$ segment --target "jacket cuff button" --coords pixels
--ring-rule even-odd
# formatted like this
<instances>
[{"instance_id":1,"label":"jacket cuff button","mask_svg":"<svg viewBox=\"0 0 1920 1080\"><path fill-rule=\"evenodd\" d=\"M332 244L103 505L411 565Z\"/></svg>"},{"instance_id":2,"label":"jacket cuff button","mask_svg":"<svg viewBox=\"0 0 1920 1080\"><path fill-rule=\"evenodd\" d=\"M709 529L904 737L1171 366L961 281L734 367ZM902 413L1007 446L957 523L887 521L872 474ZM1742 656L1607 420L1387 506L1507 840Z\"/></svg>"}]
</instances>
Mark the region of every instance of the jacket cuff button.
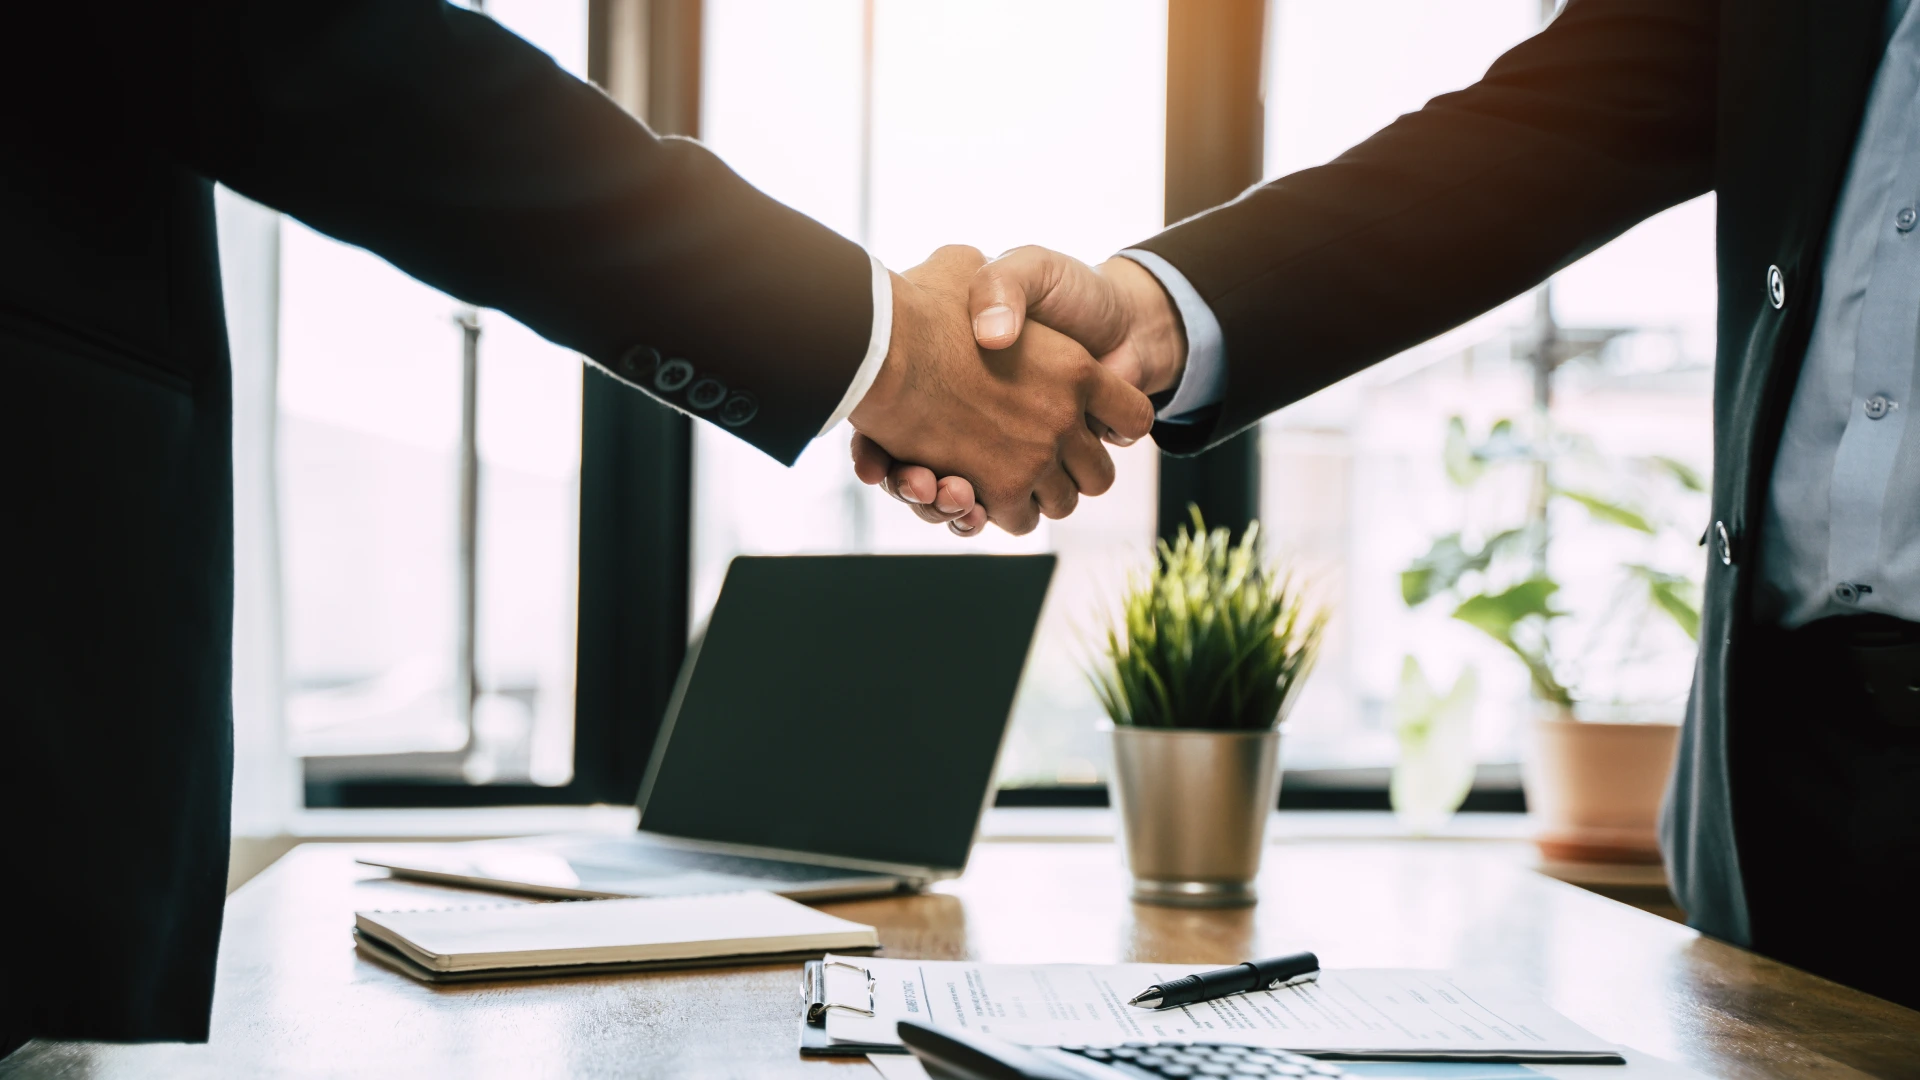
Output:
<instances>
[{"instance_id":1,"label":"jacket cuff button","mask_svg":"<svg viewBox=\"0 0 1920 1080\"><path fill-rule=\"evenodd\" d=\"M727 396L727 389L724 383L714 377L704 377L693 383L687 391L687 402L692 409L703 411L720 404Z\"/></svg>"},{"instance_id":2,"label":"jacket cuff button","mask_svg":"<svg viewBox=\"0 0 1920 1080\"><path fill-rule=\"evenodd\" d=\"M661 357L658 351L647 345L635 345L620 356L616 361L614 367L615 373L629 381L642 382L650 378L660 363Z\"/></svg>"},{"instance_id":3,"label":"jacket cuff button","mask_svg":"<svg viewBox=\"0 0 1920 1080\"><path fill-rule=\"evenodd\" d=\"M664 393L675 393L686 387L693 380L695 372L692 364L684 359L666 359L655 371L653 380L655 388Z\"/></svg>"},{"instance_id":4,"label":"jacket cuff button","mask_svg":"<svg viewBox=\"0 0 1920 1080\"><path fill-rule=\"evenodd\" d=\"M731 427L738 427L749 422L758 414L758 401L751 393L737 392L727 398L720 410L718 418L722 424Z\"/></svg>"}]
</instances>

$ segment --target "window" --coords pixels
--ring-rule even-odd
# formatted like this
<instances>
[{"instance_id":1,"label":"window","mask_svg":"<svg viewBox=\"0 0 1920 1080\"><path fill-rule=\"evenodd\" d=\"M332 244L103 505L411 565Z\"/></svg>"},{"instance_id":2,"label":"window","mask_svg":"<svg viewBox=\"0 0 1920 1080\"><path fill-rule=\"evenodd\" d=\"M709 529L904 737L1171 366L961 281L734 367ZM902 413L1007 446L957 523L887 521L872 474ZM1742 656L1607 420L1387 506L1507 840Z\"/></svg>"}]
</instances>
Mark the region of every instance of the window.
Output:
<instances>
[{"instance_id":1,"label":"window","mask_svg":"<svg viewBox=\"0 0 1920 1080\"><path fill-rule=\"evenodd\" d=\"M896 271L914 265L943 243L969 243L991 256L1017 244L1038 242L1095 261L1158 230L1161 223L1166 10L1163 0L976 0L968 3L832 0L796 5L779 0L707 0L702 138L750 181L862 243ZM919 520L850 474L845 426L817 440L790 472L719 430L696 428L692 623L705 618L732 555L744 553L1057 551L1061 559L1002 762L1001 782L1010 785L1085 783L1100 780L1105 756L1098 708L1080 670L1084 642L1125 573L1148 558L1155 526L1155 450L1146 443L1117 453L1120 480L1109 493L1020 539L997 532L966 541ZM864 48L867 10L871 11L871 53Z\"/></svg>"},{"instance_id":2,"label":"window","mask_svg":"<svg viewBox=\"0 0 1920 1080\"><path fill-rule=\"evenodd\" d=\"M1283 411L1262 425L1262 503L1275 537L1297 553L1338 607L1318 671L1288 724L1289 769L1356 769L1391 765L1397 754L1390 709L1407 655L1443 688L1470 665L1480 681L1475 740L1483 764L1518 761L1520 725L1534 710L1521 663L1435 603L1411 611L1401 593L1400 573L1439 536L1458 530L1483 534L1524 518L1528 489L1523 475L1495 477L1469 494L1449 481L1443 459L1449 420L1461 416L1470 438L1482 438L1500 419L1532 424L1536 298L1531 294ZM1563 340L1601 342L1596 353L1569 362L1554 374L1552 429L1580 450L1565 471L1588 489L1631 502L1659 532L1631 540L1637 558L1700 575L1692 544L1707 513L1703 497L1645 474L1645 460L1662 455L1705 474L1710 464L1714 291L1712 199L1708 196L1653 219L1559 275L1552 286L1552 314ZM1327 160L1434 96L1472 83L1499 54L1538 29L1539 0L1486 0L1438 5L1419 0L1287 0L1274 6L1268 57L1266 172L1275 176ZM1570 504L1553 507L1550 573L1562 583L1566 649L1595 708L1676 718L1685 704L1694 649L1674 624L1654 620L1638 642L1622 643L1611 611L1619 585L1619 532Z\"/></svg>"},{"instance_id":3,"label":"window","mask_svg":"<svg viewBox=\"0 0 1920 1080\"><path fill-rule=\"evenodd\" d=\"M631 793L688 631L704 620L734 554L1053 551L1062 556L1001 765L1003 786L1095 785L1106 773L1102 717L1082 673L1089 647L1127 573L1149 562L1160 506L1158 451L1149 443L1118 452L1115 489L1026 537L957 538L922 522L850 474L845 425L819 439L789 471L719 429L665 411L495 312L472 313L368 255L288 222L281 227L278 424L286 734L313 805L618 800ZM487 12L583 73L593 25L596 73L608 83L613 37L645 41L639 86L663 131L692 128L747 180L906 269L946 242L997 253L1015 244L1041 243L1094 262L1161 229L1165 209L1167 0L489 0ZM1532 708L1520 665L1435 605L1409 609L1399 576L1439 535L1490 531L1527 502L1525 478L1504 477L1467 492L1449 483L1444 462L1450 419L1477 441L1499 420L1535 424L1531 351L1541 310L1531 294L1271 417L1260 429L1260 503L1270 538L1300 561L1338 611L1318 673L1288 724L1287 767L1375 775L1396 757L1390 705L1407 655L1443 683L1470 664L1481 676L1477 735L1482 762L1514 762L1519 723ZM1704 198L1654 219L1558 276L1547 311L1576 356L1553 376L1552 428L1580 452L1566 471L1587 493L1622 494L1656 529L1634 548L1648 565L1697 567L1701 496L1635 474L1655 455L1707 470L1713 321L1712 200ZM1541 0L1273 0L1266 20L1265 175L1274 176L1326 160L1432 96L1474 82L1498 54L1537 29ZM1673 626L1629 641L1605 618L1618 567L1615 536L1575 504L1554 509L1552 559L1585 694L1635 713L1678 711L1694 650ZM1172 490L1205 480L1168 472ZM476 512L462 524L468 478Z\"/></svg>"},{"instance_id":4,"label":"window","mask_svg":"<svg viewBox=\"0 0 1920 1080\"><path fill-rule=\"evenodd\" d=\"M286 221L280 234L279 497L283 551L285 710L289 748L304 762L310 796L327 803L338 784L376 780L563 785L572 775L582 368L578 358L496 312L473 313L367 253ZM546 0L494 0L488 12L577 72L585 71L587 5ZM470 527L464 524L468 453L477 497ZM476 404L470 423L462 411L467 392ZM469 345L476 352L473 370L464 368Z\"/></svg>"}]
</instances>

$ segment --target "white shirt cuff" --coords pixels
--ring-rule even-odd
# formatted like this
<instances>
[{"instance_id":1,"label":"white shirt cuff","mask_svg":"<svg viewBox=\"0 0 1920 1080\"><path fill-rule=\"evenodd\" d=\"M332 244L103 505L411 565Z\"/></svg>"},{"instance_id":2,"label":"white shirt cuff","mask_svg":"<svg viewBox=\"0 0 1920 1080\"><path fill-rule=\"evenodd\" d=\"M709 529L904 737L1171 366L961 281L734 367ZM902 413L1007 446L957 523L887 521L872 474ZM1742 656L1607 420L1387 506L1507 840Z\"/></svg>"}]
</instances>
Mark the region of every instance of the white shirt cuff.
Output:
<instances>
[{"instance_id":1,"label":"white shirt cuff","mask_svg":"<svg viewBox=\"0 0 1920 1080\"><path fill-rule=\"evenodd\" d=\"M1137 263L1154 275L1173 302L1183 322L1187 344L1187 358L1181 380L1168 404L1157 412L1157 419L1175 421L1220 402L1224 392L1225 370L1223 333L1215 314L1181 272L1159 255L1142 249L1126 249L1118 254Z\"/></svg>"},{"instance_id":2,"label":"white shirt cuff","mask_svg":"<svg viewBox=\"0 0 1920 1080\"><path fill-rule=\"evenodd\" d=\"M823 435L849 416L865 397L880 371L890 346L892 323L892 290L890 274L880 261L870 254L873 313L872 331L867 352L841 401L820 430L819 435Z\"/></svg>"}]
</instances>

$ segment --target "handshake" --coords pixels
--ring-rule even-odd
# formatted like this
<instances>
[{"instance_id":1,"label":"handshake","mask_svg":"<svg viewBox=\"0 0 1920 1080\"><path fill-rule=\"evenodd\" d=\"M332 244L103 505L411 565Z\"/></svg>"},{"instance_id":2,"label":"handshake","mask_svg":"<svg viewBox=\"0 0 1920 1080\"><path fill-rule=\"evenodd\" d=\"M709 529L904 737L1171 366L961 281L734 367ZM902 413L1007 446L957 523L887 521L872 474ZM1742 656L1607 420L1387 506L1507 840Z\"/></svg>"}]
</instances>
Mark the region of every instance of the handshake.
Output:
<instances>
[{"instance_id":1,"label":"handshake","mask_svg":"<svg viewBox=\"0 0 1920 1080\"><path fill-rule=\"evenodd\" d=\"M929 522L946 524L958 536L978 535L988 520L1015 535L1031 532L1041 516L1057 519L1072 513L1080 495L1098 496L1112 486L1115 469L1104 442L1124 447L1149 434L1155 415L1147 395L1175 388L1185 364L1186 344L1179 316L1156 278L1142 266L1118 255L1096 268L1043 248L1022 247L989 262L973 248L951 245L903 274L893 274L893 323L888 354L866 395L852 413L854 470L863 483L878 484Z\"/></svg>"}]
</instances>

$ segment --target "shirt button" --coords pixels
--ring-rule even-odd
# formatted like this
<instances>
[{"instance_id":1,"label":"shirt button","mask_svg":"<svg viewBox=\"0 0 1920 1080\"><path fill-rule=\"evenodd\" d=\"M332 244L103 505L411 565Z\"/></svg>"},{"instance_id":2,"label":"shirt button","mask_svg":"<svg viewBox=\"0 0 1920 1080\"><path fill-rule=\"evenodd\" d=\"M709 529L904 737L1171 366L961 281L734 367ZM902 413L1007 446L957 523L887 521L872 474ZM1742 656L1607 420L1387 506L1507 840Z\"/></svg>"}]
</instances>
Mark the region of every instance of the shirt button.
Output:
<instances>
[{"instance_id":1,"label":"shirt button","mask_svg":"<svg viewBox=\"0 0 1920 1080\"><path fill-rule=\"evenodd\" d=\"M1902 233L1911 231L1920 220L1920 212L1911 206L1898 210L1895 219L1896 228Z\"/></svg>"},{"instance_id":2,"label":"shirt button","mask_svg":"<svg viewBox=\"0 0 1920 1080\"><path fill-rule=\"evenodd\" d=\"M655 371L654 380L655 387L663 393L672 393L679 391L692 381L695 373L693 366L688 360L675 358L664 361Z\"/></svg>"},{"instance_id":3,"label":"shirt button","mask_svg":"<svg viewBox=\"0 0 1920 1080\"><path fill-rule=\"evenodd\" d=\"M1767 294L1772 307L1778 310L1783 308L1786 297L1786 291L1783 271L1776 265L1769 265L1767 272Z\"/></svg>"},{"instance_id":4,"label":"shirt button","mask_svg":"<svg viewBox=\"0 0 1920 1080\"><path fill-rule=\"evenodd\" d=\"M1876 420L1883 418L1892 410L1894 404L1885 394L1875 394L1867 399L1864 404L1864 412L1869 419Z\"/></svg>"},{"instance_id":5,"label":"shirt button","mask_svg":"<svg viewBox=\"0 0 1920 1080\"><path fill-rule=\"evenodd\" d=\"M1856 603L1859 597L1859 592L1856 586L1850 583L1841 583L1834 588L1834 597L1842 603L1851 604Z\"/></svg>"}]
</instances>

